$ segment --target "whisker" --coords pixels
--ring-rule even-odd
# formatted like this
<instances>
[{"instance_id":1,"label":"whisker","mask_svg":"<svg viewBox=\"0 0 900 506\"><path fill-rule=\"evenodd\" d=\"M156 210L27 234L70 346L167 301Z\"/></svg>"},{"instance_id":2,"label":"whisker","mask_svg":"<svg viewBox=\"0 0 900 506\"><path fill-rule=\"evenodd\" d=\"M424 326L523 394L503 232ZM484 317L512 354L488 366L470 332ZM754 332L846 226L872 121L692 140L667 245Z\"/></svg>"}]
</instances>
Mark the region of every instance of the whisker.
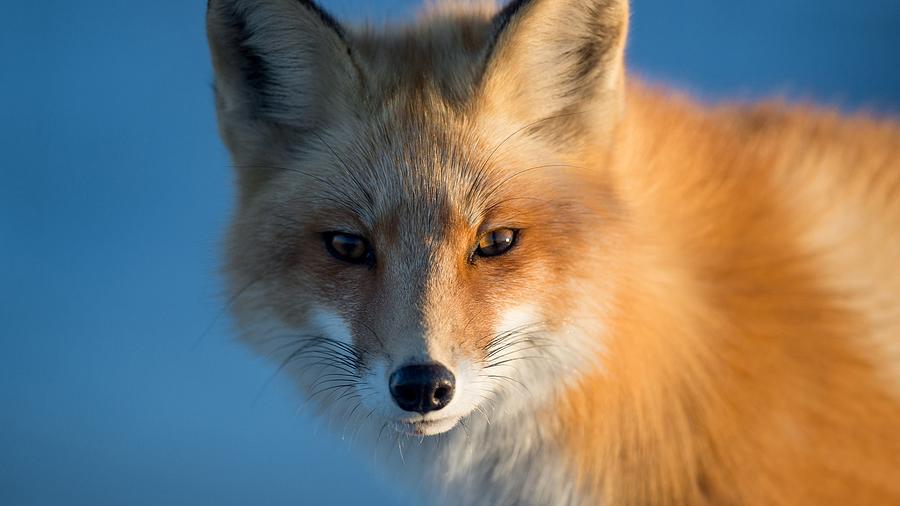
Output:
<instances>
[{"instance_id":1,"label":"whisker","mask_svg":"<svg viewBox=\"0 0 900 506\"><path fill-rule=\"evenodd\" d=\"M382 348L382 350L386 348L385 344L378 334L369 326L363 322L360 322L363 327L378 341Z\"/></svg>"},{"instance_id":2,"label":"whisker","mask_svg":"<svg viewBox=\"0 0 900 506\"><path fill-rule=\"evenodd\" d=\"M491 421L487 414L484 410L480 405L475 405L475 409L483 416L487 425L489 426L491 425ZM487 398L483 396L478 396L480 397L485 401L487 401Z\"/></svg>"},{"instance_id":3,"label":"whisker","mask_svg":"<svg viewBox=\"0 0 900 506\"><path fill-rule=\"evenodd\" d=\"M550 344L541 345L539 344L535 344L522 348L518 348L511 350L499 355L489 357L491 363L492 362L502 360L507 357L513 356L514 354L529 351L541 349L547 349L558 348L558 346Z\"/></svg>"},{"instance_id":4,"label":"whisker","mask_svg":"<svg viewBox=\"0 0 900 506\"><path fill-rule=\"evenodd\" d=\"M535 360L550 360L549 357L537 355L538 356L532 356L518 357L507 359L497 363L492 363L486 366L485 365L485 369L489 369L498 367L503 366L515 361L532 359Z\"/></svg>"},{"instance_id":5,"label":"whisker","mask_svg":"<svg viewBox=\"0 0 900 506\"><path fill-rule=\"evenodd\" d=\"M488 201L503 187L513 180L527 173L537 170L552 168L572 168L582 170L588 170L586 168L565 164L547 164L543 165L535 166L520 170L510 175L493 185L489 191L481 197L484 201Z\"/></svg>"},{"instance_id":6,"label":"whisker","mask_svg":"<svg viewBox=\"0 0 900 506\"><path fill-rule=\"evenodd\" d=\"M484 355L489 359L503 353L507 352L512 348L526 344L532 345L553 346L553 345L549 340L533 334L521 334L514 336L518 339L508 341L496 346ZM513 350L517 352L521 350Z\"/></svg>"},{"instance_id":7,"label":"whisker","mask_svg":"<svg viewBox=\"0 0 900 506\"><path fill-rule=\"evenodd\" d=\"M347 385L356 386L356 381L355 383L356 378L331 378L333 379L321 380L317 380L309 389L314 389L328 385Z\"/></svg>"},{"instance_id":8,"label":"whisker","mask_svg":"<svg viewBox=\"0 0 900 506\"><path fill-rule=\"evenodd\" d=\"M467 442L471 442L471 433L468 427L465 423L464 420L460 419L458 423L459 423L460 427L463 428L464 431L466 435L466 440Z\"/></svg>"},{"instance_id":9,"label":"whisker","mask_svg":"<svg viewBox=\"0 0 900 506\"><path fill-rule=\"evenodd\" d=\"M328 392L332 392L337 389L350 388L356 384L351 383L349 384L344 384L325 387L317 391L310 395L308 399L312 400L319 395Z\"/></svg>"},{"instance_id":10,"label":"whisker","mask_svg":"<svg viewBox=\"0 0 900 506\"><path fill-rule=\"evenodd\" d=\"M269 276L266 274L244 285L235 293L229 297L224 306L220 309L206 328L194 341L190 350L195 351L200 346L205 338L210 334L217 324L229 309L231 309L233 306L242 295L253 286Z\"/></svg>"},{"instance_id":11,"label":"whisker","mask_svg":"<svg viewBox=\"0 0 900 506\"><path fill-rule=\"evenodd\" d=\"M521 387L526 392L531 396L532 394L530 390L525 384L518 380L508 376L498 375L488 375L487 377L494 379L499 379L508 381Z\"/></svg>"}]
</instances>

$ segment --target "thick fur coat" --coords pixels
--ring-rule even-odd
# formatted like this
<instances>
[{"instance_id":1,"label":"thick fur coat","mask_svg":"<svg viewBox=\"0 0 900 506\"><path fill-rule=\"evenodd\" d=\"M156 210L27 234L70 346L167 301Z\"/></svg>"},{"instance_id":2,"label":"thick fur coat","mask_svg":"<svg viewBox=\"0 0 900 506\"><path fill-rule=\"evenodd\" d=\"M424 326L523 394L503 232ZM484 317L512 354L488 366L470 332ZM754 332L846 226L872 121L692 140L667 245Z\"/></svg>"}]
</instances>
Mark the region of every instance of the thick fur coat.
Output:
<instances>
[{"instance_id":1,"label":"thick fur coat","mask_svg":"<svg viewBox=\"0 0 900 506\"><path fill-rule=\"evenodd\" d=\"M895 123L782 104L707 107L627 78L623 63L629 16L627 0L518 0L506 6L436 6L413 25L382 30L346 28L309 0L210 0L208 19L221 133L234 158L240 195L229 237L226 273L244 340L286 370L334 429L379 453L390 479L407 481L429 501L453 504L760 505L900 504L900 127ZM397 407L388 381L393 371L406 363L441 363L456 376L454 399L440 411L412 414ZM327 243L338 232L368 253L366 266L341 261ZM498 230L515 232L515 244L503 255L488 258L478 246Z\"/></svg>"}]
</instances>

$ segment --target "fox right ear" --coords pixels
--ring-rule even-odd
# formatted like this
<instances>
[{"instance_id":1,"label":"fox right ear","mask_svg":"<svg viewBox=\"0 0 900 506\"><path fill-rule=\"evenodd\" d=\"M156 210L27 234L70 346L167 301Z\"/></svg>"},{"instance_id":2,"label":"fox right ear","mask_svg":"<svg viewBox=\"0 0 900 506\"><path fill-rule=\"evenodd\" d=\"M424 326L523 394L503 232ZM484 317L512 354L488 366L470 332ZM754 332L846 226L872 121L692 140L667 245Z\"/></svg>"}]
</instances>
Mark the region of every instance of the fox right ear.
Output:
<instances>
[{"instance_id":1,"label":"fox right ear","mask_svg":"<svg viewBox=\"0 0 900 506\"><path fill-rule=\"evenodd\" d=\"M327 119L343 112L352 113L358 100L362 96L363 78L343 29L334 19L311 0L209 0L207 15L207 28L215 74L215 88L220 124L227 143L231 144L251 141L268 127L307 130L320 128Z\"/></svg>"},{"instance_id":2,"label":"fox right ear","mask_svg":"<svg viewBox=\"0 0 900 506\"><path fill-rule=\"evenodd\" d=\"M596 139L597 129L608 128L620 114L624 98L624 48L627 35L629 6L628 0L513 0L494 19L494 33L488 49L481 89L484 108L490 115L510 117L518 125L532 125L531 131L554 137L559 141L566 141L585 134Z\"/></svg>"}]
</instances>

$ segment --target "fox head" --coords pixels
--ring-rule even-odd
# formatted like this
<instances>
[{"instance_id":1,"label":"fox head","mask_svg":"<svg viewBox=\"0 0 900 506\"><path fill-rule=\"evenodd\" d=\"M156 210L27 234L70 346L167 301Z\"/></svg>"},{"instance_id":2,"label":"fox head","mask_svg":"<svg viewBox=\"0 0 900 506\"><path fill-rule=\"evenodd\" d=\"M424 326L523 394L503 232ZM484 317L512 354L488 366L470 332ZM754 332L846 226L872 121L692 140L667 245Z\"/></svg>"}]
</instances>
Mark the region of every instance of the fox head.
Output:
<instances>
[{"instance_id":1,"label":"fox head","mask_svg":"<svg viewBox=\"0 0 900 506\"><path fill-rule=\"evenodd\" d=\"M490 416L498 409L509 412L536 402L583 371L602 366L603 307L610 299L596 279L614 260L618 203L603 171L624 105L624 52L628 13L626 0L517 0L501 10L438 8L410 27L378 32L346 28L310 0L210 0L208 30L215 70L215 91L221 134L231 153L239 187L239 201L229 236L226 271L236 317L246 342L275 359L325 412L350 420L371 420L409 434L434 435L449 431L468 416Z\"/></svg>"}]
</instances>

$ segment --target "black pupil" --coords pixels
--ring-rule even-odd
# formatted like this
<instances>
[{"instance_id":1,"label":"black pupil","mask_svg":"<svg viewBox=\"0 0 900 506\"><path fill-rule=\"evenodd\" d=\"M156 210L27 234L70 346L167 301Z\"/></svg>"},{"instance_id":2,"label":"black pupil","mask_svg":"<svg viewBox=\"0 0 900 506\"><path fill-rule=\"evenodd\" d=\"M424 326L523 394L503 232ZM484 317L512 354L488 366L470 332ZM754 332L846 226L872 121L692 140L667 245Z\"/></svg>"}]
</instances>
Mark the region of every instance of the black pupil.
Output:
<instances>
[{"instance_id":1,"label":"black pupil","mask_svg":"<svg viewBox=\"0 0 900 506\"><path fill-rule=\"evenodd\" d=\"M344 234L335 234L331 240L331 245L334 251L341 257L346 260L353 261L358 261L365 258L367 251L367 246L364 240L358 237Z\"/></svg>"},{"instance_id":2,"label":"black pupil","mask_svg":"<svg viewBox=\"0 0 900 506\"><path fill-rule=\"evenodd\" d=\"M497 256L506 252L512 247L515 236L515 231L508 229L501 229L489 233L482 242L479 249L479 253L484 256Z\"/></svg>"}]
</instances>

